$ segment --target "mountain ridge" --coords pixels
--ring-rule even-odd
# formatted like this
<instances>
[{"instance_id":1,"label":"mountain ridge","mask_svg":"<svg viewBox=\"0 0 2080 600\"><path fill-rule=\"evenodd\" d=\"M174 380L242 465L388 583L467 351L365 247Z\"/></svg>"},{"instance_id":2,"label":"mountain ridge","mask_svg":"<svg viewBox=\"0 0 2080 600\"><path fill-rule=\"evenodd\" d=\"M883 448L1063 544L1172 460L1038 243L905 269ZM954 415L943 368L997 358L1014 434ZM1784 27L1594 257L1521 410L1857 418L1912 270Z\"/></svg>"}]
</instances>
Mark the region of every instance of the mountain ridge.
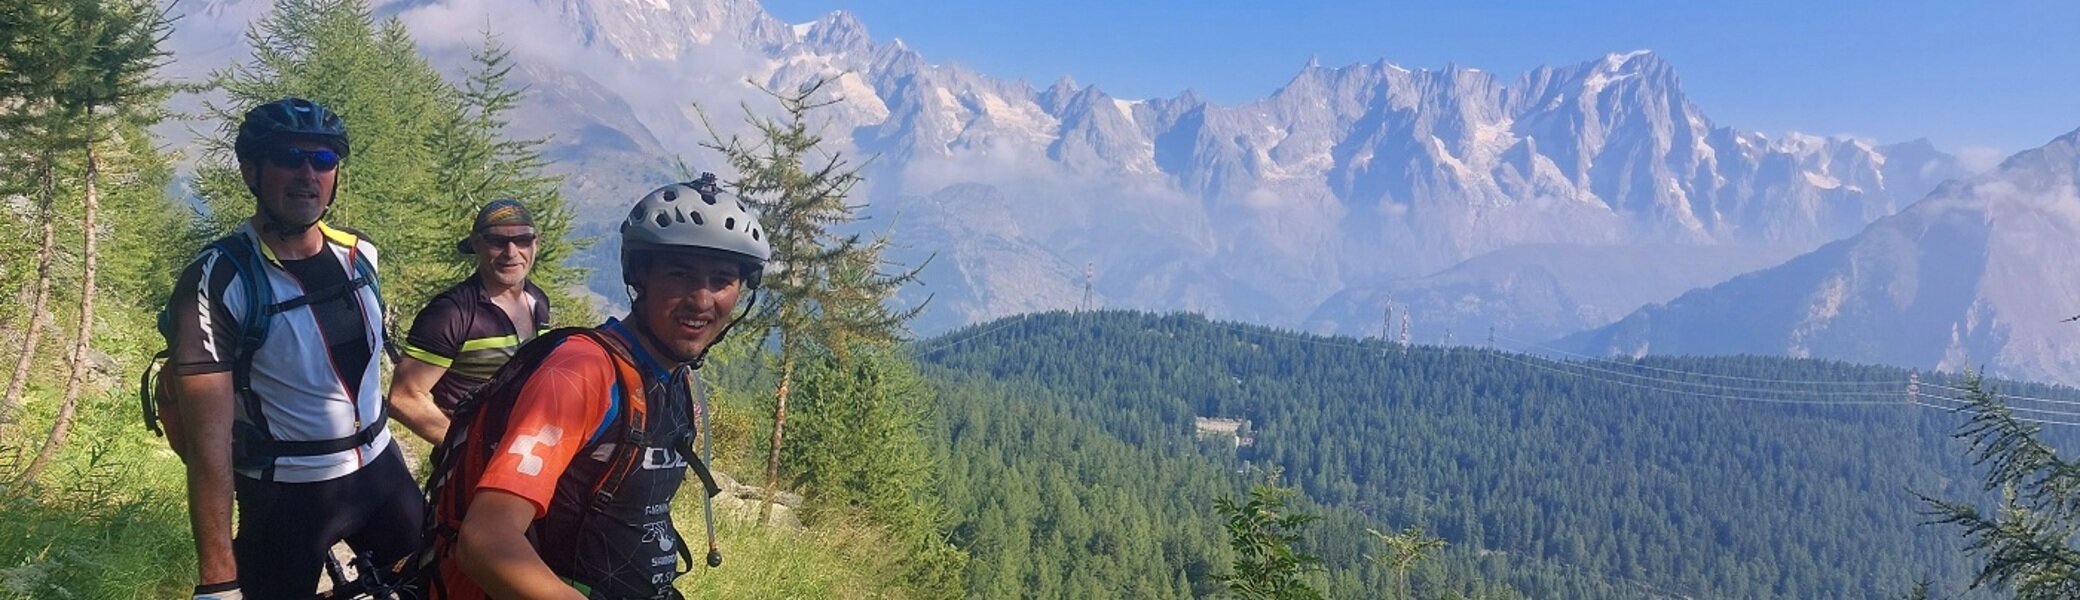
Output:
<instances>
[{"instance_id":1,"label":"mountain ridge","mask_svg":"<svg viewBox=\"0 0 2080 600\"><path fill-rule=\"evenodd\" d=\"M1893 216L1880 219L1859 235L1836 242L1782 264L1645 308L1612 325L1565 338L1557 345L1576 351L1638 355L1646 353L1762 353L1835 358L1950 371L1981 369L1998 376L2080 384L2080 352L2063 347L2060 320L2080 310L2080 272L2053 257L2080 253L2080 129L2013 156L1985 175L1944 184L1922 201Z\"/></svg>"}]
</instances>

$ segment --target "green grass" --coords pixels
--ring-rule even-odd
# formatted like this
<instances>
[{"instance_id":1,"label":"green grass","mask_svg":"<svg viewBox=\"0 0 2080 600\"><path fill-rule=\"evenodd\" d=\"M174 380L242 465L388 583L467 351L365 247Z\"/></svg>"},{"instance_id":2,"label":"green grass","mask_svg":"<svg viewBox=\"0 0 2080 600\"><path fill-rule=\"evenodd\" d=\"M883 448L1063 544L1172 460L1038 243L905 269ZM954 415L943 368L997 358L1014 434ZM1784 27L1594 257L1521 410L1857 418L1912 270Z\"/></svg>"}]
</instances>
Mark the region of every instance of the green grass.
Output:
<instances>
[{"instance_id":1,"label":"green grass","mask_svg":"<svg viewBox=\"0 0 2080 600\"><path fill-rule=\"evenodd\" d=\"M903 549L887 542L875 527L848 523L823 525L813 529L793 530L758 526L748 521L718 520L718 543L725 557L722 567L711 569L702 561L694 571L678 579L678 588L690 599L772 598L865 599L910 597L901 582ZM698 562L705 555L698 500L682 497L674 514Z\"/></svg>"},{"instance_id":2,"label":"green grass","mask_svg":"<svg viewBox=\"0 0 2080 600\"><path fill-rule=\"evenodd\" d=\"M15 483L47 432L57 399L36 394L26 413L0 440L0 600L37 599L136 600L186 597L194 581L193 552L188 530L182 465L163 443L140 426L134 396L120 392L84 397L69 443L35 486ZM718 523L718 540L727 560L721 568L711 569L702 564L678 581L689 598L907 598L902 582L901 547L886 542L877 527L849 522L826 523L810 530L784 530L723 518ZM697 484L690 482L675 507L675 517L700 561L706 552Z\"/></svg>"},{"instance_id":3,"label":"green grass","mask_svg":"<svg viewBox=\"0 0 2080 600\"><path fill-rule=\"evenodd\" d=\"M193 552L188 531L181 465L160 440L143 429L129 404L106 394L83 397L68 443L34 486L16 481L43 441L57 400L33 395L31 408L0 443L0 513L0 589L0 599L78 598L99 600L152 599L187 596L193 579Z\"/></svg>"}]
</instances>

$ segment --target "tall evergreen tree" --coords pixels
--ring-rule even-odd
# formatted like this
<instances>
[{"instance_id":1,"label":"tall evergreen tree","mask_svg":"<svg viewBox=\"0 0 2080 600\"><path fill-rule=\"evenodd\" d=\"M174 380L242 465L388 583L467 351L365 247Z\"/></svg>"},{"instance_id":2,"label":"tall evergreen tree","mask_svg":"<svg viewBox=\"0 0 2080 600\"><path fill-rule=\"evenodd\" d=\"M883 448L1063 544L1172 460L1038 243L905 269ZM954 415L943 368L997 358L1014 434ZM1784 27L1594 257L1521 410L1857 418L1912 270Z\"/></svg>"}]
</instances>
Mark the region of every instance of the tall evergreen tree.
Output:
<instances>
[{"instance_id":1,"label":"tall evergreen tree","mask_svg":"<svg viewBox=\"0 0 2080 600\"><path fill-rule=\"evenodd\" d=\"M48 41L17 40L0 47L8 55L0 62L24 68L17 72L25 78L5 84L23 108L22 117L42 121L25 129L42 135L41 201L45 218L53 217L50 203L57 194L52 171L60 151L70 156L76 152L83 165L81 274L78 318L63 399L50 434L22 476L32 482L63 445L80 395L87 353L92 343L97 293L98 215L103 154L109 141L123 125L156 122L167 87L151 77L168 55L161 47L172 25L165 9L148 0L52 0L41 6L18 7L19 14L36 14L37 34L53 34ZM47 296L50 278L49 234L44 248L39 250L38 304ZM18 402L19 386L27 374L18 366L5 403L0 403L0 421L4 421ZM20 359L27 360L34 356L34 343L26 344Z\"/></svg>"},{"instance_id":2,"label":"tall evergreen tree","mask_svg":"<svg viewBox=\"0 0 2080 600\"><path fill-rule=\"evenodd\" d=\"M596 323L598 315L579 293L588 275L588 269L566 262L592 242L571 236L573 212L561 192L562 178L548 174L540 148L548 140L508 138L509 114L517 106L527 90L511 83L511 72L516 65L495 34L486 30L481 44L472 50L473 69L466 74L455 94L462 111L437 126L430 141L439 162L435 167L437 197L455 199L447 222L466 223L483 203L502 198L519 200L531 210L538 233L536 266L529 277L550 296L554 318L560 323ZM472 263L457 257L450 260L458 274L467 273Z\"/></svg>"},{"instance_id":3,"label":"tall evergreen tree","mask_svg":"<svg viewBox=\"0 0 2080 600\"><path fill-rule=\"evenodd\" d=\"M778 377L773 394L772 426L766 466L767 495L761 512L768 511L779 486L790 393L802 361L818 349L845 353L853 342L872 343L902 339L905 324L918 310L892 311L882 302L898 288L916 279L916 269L883 275L878 243L836 231L857 219L855 207L847 199L862 178L858 169L840 155L825 148L821 125L811 123L810 114L833 103L820 93L829 80L816 79L789 93L766 90L781 104L781 117L762 117L744 109L757 138L750 140L734 135L723 137L711 123L707 125L716 140L710 144L740 176L730 183L740 196L757 207L775 257L763 291L770 299L750 324L754 340L776 335L779 347Z\"/></svg>"},{"instance_id":4,"label":"tall evergreen tree","mask_svg":"<svg viewBox=\"0 0 2080 600\"><path fill-rule=\"evenodd\" d=\"M216 230L225 232L253 214L254 198L240 177L230 143L246 108L292 95L316 101L342 116L354 143L352 157L341 163L338 190L325 220L366 232L382 249L383 289L388 307L417 307L453 278L452 244L457 232L468 227L442 218L464 212L437 193L428 141L441 122L454 116L454 104L442 102L444 83L433 68L419 56L400 22L376 22L366 0L278 0L270 13L255 22L246 35L253 59L213 73L211 84L228 95L228 103L207 105L223 133L207 140L210 151L200 172L200 191L209 204Z\"/></svg>"},{"instance_id":5,"label":"tall evergreen tree","mask_svg":"<svg viewBox=\"0 0 2080 600\"><path fill-rule=\"evenodd\" d=\"M897 347L887 344L857 344L844 353L821 351L806 359L801 380L797 435L786 456L813 503L812 519L834 512L839 520L857 513L888 529L905 554L906 578L919 598L958 598L963 590L961 578L967 554L947 544L942 515L945 508L936 498L939 464L933 459L926 441L930 395L924 380Z\"/></svg>"},{"instance_id":6,"label":"tall evergreen tree","mask_svg":"<svg viewBox=\"0 0 2080 600\"><path fill-rule=\"evenodd\" d=\"M477 68L460 88L447 82L421 57L403 25L395 19L377 22L366 0L277 0L273 10L246 34L254 58L216 73L211 82L230 96L230 103L210 106L224 133L211 140L211 159L202 170L201 189L220 232L252 214L252 197L239 177L229 144L244 108L287 96L305 97L325 105L345 118L355 151L342 165L339 190L326 220L365 232L383 249L382 287L393 316L408 316L466 272L469 264L453 253L454 241L468 231L470 214L486 199L511 196L525 201L540 220L544 246L536 262L550 284L543 286L563 316L586 316L584 300L563 283L582 276L559 262L569 255L569 210L555 189L560 182L543 174L538 141L507 138L505 116L523 92L506 86L511 65L502 49L490 44L479 51Z\"/></svg>"},{"instance_id":7,"label":"tall evergreen tree","mask_svg":"<svg viewBox=\"0 0 2080 600\"><path fill-rule=\"evenodd\" d=\"M0 400L0 430L10 423L18 410L43 333L42 320L48 311L56 238L57 156L59 149L69 147L77 129L75 119L59 102L73 74L73 61L89 48L78 40L60 40L60 36L72 27L74 12L69 4L58 2L10 2L0 13L0 74L0 116L0 140L6 143L0 171L9 174L9 188L36 197L34 221L39 223L35 275L30 291L22 346L12 366L8 387ZM16 180L15 174L31 174L24 180Z\"/></svg>"},{"instance_id":8,"label":"tall evergreen tree","mask_svg":"<svg viewBox=\"0 0 2080 600\"><path fill-rule=\"evenodd\" d=\"M1367 557L1375 563L1393 569L1399 585L1399 597L1406 599L1415 597L1409 582L1408 572L1412 566L1432 557L1447 545L1443 539L1430 535L1419 526L1411 526L1397 533L1386 533L1373 529L1366 530L1388 549L1388 555Z\"/></svg>"}]
</instances>

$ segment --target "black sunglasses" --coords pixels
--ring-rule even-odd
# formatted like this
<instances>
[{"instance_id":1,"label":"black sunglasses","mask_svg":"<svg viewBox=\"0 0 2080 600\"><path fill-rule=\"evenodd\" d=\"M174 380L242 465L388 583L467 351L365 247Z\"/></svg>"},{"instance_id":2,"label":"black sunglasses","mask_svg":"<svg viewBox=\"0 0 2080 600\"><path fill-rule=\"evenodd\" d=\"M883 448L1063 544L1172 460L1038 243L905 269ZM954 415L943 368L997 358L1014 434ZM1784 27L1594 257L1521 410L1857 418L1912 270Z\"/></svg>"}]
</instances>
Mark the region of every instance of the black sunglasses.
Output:
<instances>
[{"instance_id":1,"label":"black sunglasses","mask_svg":"<svg viewBox=\"0 0 2080 600\"><path fill-rule=\"evenodd\" d=\"M485 245L491 248L498 248L510 243L522 248L529 248L534 246L538 238L537 234L523 234L511 236L506 236L487 233L482 233L478 235Z\"/></svg>"},{"instance_id":2,"label":"black sunglasses","mask_svg":"<svg viewBox=\"0 0 2080 600\"><path fill-rule=\"evenodd\" d=\"M266 156L268 162L279 169L293 170L308 164L316 171L325 172L334 170L341 161L340 155L329 149L307 150L296 147L279 148Z\"/></svg>"}]
</instances>

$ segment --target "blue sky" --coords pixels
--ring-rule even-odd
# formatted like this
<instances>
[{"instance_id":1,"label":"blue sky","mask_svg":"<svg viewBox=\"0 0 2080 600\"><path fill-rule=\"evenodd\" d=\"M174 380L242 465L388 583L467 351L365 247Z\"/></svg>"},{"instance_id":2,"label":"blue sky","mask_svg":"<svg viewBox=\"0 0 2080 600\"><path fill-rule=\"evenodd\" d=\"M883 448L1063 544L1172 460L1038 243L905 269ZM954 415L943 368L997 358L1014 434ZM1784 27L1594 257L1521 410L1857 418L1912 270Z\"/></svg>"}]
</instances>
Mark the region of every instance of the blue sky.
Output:
<instances>
[{"instance_id":1,"label":"blue sky","mask_svg":"<svg viewBox=\"0 0 2080 600\"><path fill-rule=\"evenodd\" d=\"M1854 134L1887 143L1926 136L1946 150L2003 153L2033 147L2080 127L2080 1L2056 0L1971 2L1729 1L1494 2L1481 0L1425 3L1201 0L1121 1L1090 0L938 2L887 0L764 0L768 11L787 22L805 22L836 8L855 12L878 42L900 37L932 62L959 62L999 77L1021 78L1042 87L1065 74L1124 98L1169 97L1189 87L1217 102L1231 104L1265 96L1294 76L1312 54L1329 67L1384 59L1411 68L1440 68L1448 63L1488 70L1509 78L1542 64L1569 64L1634 49L1651 49L1674 66L1689 98L1719 125L1770 133Z\"/></svg>"}]
</instances>

